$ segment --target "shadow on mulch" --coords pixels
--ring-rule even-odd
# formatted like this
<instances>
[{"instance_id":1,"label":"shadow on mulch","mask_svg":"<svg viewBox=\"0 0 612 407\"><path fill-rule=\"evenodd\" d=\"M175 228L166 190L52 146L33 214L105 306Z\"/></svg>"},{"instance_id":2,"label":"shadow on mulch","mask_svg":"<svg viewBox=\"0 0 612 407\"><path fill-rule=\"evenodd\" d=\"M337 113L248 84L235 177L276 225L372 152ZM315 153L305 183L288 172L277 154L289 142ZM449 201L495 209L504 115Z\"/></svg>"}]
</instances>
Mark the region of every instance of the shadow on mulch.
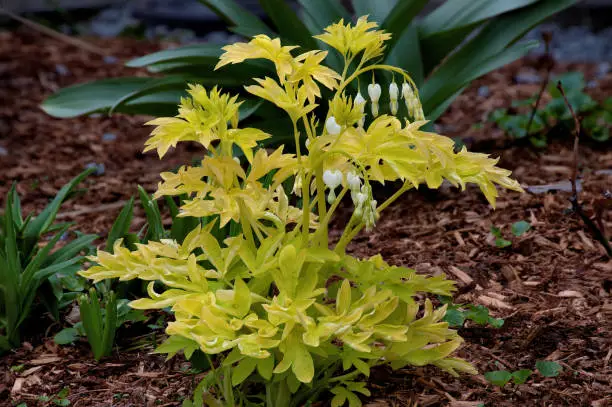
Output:
<instances>
[{"instance_id":1,"label":"shadow on mulch","mask_svg":"<svg viewBox=\"0 0 612 407\"><path fill-rule=\"evenodd\" d=\"M432 368L411 368L392 373L378 368L370 378L374 395L369 405L475 407L482 404L489 406L606 406L612 395L610 360L612 355L610 283L612 279L612 263L578 220L568 214L568 193L534 195L502 192L496 211L490 208L475 187L463 192L445 187L438 191L428 191L423 186L389 208L373 233L360 235L348 249L359 257L381 253L390 263L407 266L429 274L445 273L457 280L459 290L454 302L487 305L494 316L506 319L503 328L495 329L468 325L460 330L466 341L458 354L474 363L480 371L534 369L537 360L556 360L565 368L558 378L544 378L535 373L526 384L498 389L487 384L482 375L453 378ZM36 34L20 31L0 34L0 90L2 98L11 102L0 106L0 145L9 155L0 156L0 203L13 180L18 181L25 211L40 209L64 183L91 163L104 164L104 174L87 180L88 193L66 204L62 220L75 221L84 232L106 235L123 202L135 193L138 183L153 191L160 172L190 161L202 153L182 146L160 162L155 155L140 153L149 130L141 127L146 118L122 116L58 120L47 117L37 105L53 91L68 84L105 77L127 75L136 71L115 64L105 64L102 59ZM111 406L180 405L180 398L189 394L197 378L184 372L190 365L177 359L169 362L147 350L121 352L100 363L93 362L85 345L58 347L48 339L33 340L0 360L0 400L9 398L5 405L24 400L28 406L45 404L37 396L53 396L67 386L72 406ZM567 180L571 173L571 142L556 141L543 151L513 145L488 123L480 131L471 127L495 108L509 106L513 99L530 97L540 86L514 84L512 79L521 69L538 69L537 61L520 61L479 80L459 98L440 121L446 135L462 137L472 148L501 156L501 166L511 169L523 185L541 185ZM612 184L612 177L595 171L612 168L612 150L608 144L582 146L580 166L584 177L582 198L587 208ZM120 39L92 41L124 59L159 49L157 44ZM533 228L504 249L496 248L489 231L494 224L510 238L509 225L520 220L528 220ZM592 93L596 99L612 92L612 75L607 76ZM333 241L346 219L347 210L337 218L331 233ZM591 75L593 68L585 65L559 66L559 70L580 69ZM492 93L486 98L478 96L477 89L485 84ZM612 218L607 214L604 225L612 231ZM62 75L56 64L62 64L70 74ZM144 222L142 214L137 214L136 227ZM9 367L24 365L18 373ZM117 137L104 137L105 132Z\"/></svg>"}]
</instances>

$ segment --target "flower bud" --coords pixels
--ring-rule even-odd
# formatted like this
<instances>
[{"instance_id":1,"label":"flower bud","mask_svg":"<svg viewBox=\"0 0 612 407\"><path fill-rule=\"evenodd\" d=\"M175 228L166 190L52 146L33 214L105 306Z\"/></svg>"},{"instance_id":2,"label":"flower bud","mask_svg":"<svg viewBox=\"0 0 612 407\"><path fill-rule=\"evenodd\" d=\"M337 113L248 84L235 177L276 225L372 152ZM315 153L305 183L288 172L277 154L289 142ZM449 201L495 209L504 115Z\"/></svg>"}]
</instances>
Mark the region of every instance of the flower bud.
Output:
<instances>
[{"instance_id":1,"label":"flower bud","mask_svg":"<svg viewBox=\"0 0 612 407\"><path fill-rule=\"evenodd\" d=\"M310 139L306 139L305 141L305 145L308 150L310 143Z\"/></svg>"},{"instance_id":2,"label":"flower bud","mask_svg":"<svg viewBox=\"0 0 612 407\"><path fill-rule=\"evenodd\" d=\"M358 92L354 100L354 104L358 106L360 106L362 113L364 110L366 101L363 97L360 92Z\"/></svg>"},{"instance_id":3,"label":"flower bud","mask_svg":"<svg viewBox=\"0 0 612 407\"><path fill-rule=\"evenodd\" d=\"M346 177L347 183L351 191L359 190L359 189L361 185L361 180L359 176L353 172L352 171L348 173L347 173Z\"/></svg>"},{"instance_id":4,"label":"flower bud","mask_svg":"<svg viewBox=\"0 0 612 407\"><path fill-rule=\"evenodd\" d=\"M327 132L331 135L338 135L341 131L341 127L337 122L334 116L330 116L326 121L326 124L325 124Z\"/></svg>"},{"instance_id":5,"label":"flower bud","mask_svg":"<svg viewBox=\"0 0 612 407\"><path fill-rule=\"evenodd\" d=\"M399 93L399 90L397 84L394 82L392 82L389 86L389 94L390 100L395 101L397 101Z\"/></svg>"}]
</instances>

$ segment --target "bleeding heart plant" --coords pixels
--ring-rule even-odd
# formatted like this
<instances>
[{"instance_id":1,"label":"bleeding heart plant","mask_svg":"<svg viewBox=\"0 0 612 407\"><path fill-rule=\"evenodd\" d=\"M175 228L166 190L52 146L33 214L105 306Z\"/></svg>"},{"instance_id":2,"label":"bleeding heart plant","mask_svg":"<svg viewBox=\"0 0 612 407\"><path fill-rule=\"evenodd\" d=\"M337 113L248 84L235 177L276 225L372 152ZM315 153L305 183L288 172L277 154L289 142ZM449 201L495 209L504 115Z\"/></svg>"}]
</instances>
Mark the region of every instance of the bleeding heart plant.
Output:
<instances>
[{"instance_id":1,"label":"bleeding heart plant","mask_svg":"<svg viewBox=\"0 0 612 407\"><path fill-rule=\"evenodd\" d=\"M373 366L388 364L393 368L431 364L452 373L476 371L468 362L451 356L463 339L443 321L446 305L436 309L427 299L420 315L416 294L450 295L455 286L442 275L427 277L405 267L390 266L379 256L360 260L345 253L346 246L362 228L372 229L381 212L408 190L423 183L437 189L445 179L463 189L466 183L476 183L493 206L497 195L495 184L521 192L520 186L488 156L462 150L456 153L451 139L420 130L426 124L415 84L401 68L371 63L382 54L389 35L376 29L376 24L363 17L355 24L334 23L317 38L336 49L346 61L341 74L322 64L327 53L315 50L294 56L294 47L281 45L280 40L258 35L249 42L226 46L217 68L259 57L273 62L278 77L258 79L245 90L286 110L293 124L296 154L284 154L282 146L274 151L258 148L258 142L271 136L256 128L239 128L240 101L215 87L208 90L197 84L189 87L189 98L182 99L177 116L155 119L148 124L156 126L145 150L157 150L160 157L182 140L200 143L208 152L199 166L184 166L175 173L163 173L156 196L187 196L180 205L180 216L205 219L180 243L170 239L140 244L133 252L116 243L113 254L101 251L91 259L98 264L81 274L96 281L117 277L123 280L138 278L149 281L148 297L130 303L136 309L172 308L176 319L167 326L168 339L157 351L173 355L181 351L189 358L197 348L214 357L213 369L196 394L196 404L233 405L299 406L329 390L333 395L332 405L361 405L356 393L369 394L363 381ZM366 101L359 91L355 98L345 93L348 85L375 71L385 71L401 80L389 87L391 110L396 112L400 90L410 117L377 114L381 87L374 82L367 87L372 116L365 115ZM328 225L340 202L349 193L355 210L332 250L328 244ZM372 182L403 181L399 190L379 206L372 193ZM333 92L325 122L320 126L313 112L321 95L320 84ZM213 236L212 229L229 231L221 242ZM239 147L245 160L242 164L234 154Z\"/></svg>"}]
</instances>

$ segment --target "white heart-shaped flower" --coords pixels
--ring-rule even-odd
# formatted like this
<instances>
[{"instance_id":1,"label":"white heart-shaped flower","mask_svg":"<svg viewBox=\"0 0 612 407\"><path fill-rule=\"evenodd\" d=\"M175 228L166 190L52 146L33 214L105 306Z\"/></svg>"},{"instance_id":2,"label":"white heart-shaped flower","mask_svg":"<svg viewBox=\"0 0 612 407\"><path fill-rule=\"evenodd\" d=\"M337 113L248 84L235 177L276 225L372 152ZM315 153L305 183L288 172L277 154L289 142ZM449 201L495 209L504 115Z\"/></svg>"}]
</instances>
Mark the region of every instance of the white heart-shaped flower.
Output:
<instances>
[{"instance_id":1,"label":"white heart-shaped flower","mask_svg":"<svg viewBox=\"0 0 612 407\"><path fill-rule=\"evenodd\" d=\"M341 131L341 127L337 122L334 116L330 116L326 121L326 124L325 124L327 132L331 135L338 135Z\"/></svg>"},{"instance_id":2,"label":"white heart-shaped flower","mask_svg":"<svg viewBox=\"0 0 612 407\"><path fill-rule=\"evenodd\" d=\"M382 91L380 86L378 83L368 84L368 94L372 102L377 103L380 98Z\"/></svg>"}]
</instances>

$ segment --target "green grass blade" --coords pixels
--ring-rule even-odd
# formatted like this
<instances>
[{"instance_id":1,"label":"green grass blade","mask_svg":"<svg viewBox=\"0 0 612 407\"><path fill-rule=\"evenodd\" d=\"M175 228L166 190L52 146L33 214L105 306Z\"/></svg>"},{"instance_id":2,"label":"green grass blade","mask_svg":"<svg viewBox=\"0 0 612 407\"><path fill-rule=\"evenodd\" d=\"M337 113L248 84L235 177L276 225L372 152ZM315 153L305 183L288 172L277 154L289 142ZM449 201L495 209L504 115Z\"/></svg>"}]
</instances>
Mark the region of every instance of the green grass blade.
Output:
<instances>
[{"instance_id":1,"label":"green grass blade","mask_svg":"<svg viewBox=\"0 0 612 407\"><path fill-rule=\"evenodd\" d=\"M141 203L144 209L148 228L147 233L145 237L145 241L151 240L158 241L164 237L164 230L160 212L156 201L152 199L150 195L140 186L138 186L138 190Z\"/></svg>"},{"instance_id":2,"label":"green grass blade","mask_svg":"<svg viewBox=\"0 0 612 407\"><path fill-rule=\"evenodd\" d=\"M119 215L113 224L109 233L107 237L107 241L105 250L108 252L113 253L113 246L115 242L119 239L124 237L129 231L132 221L133 217L134 197L131 197L121 211Z\"/></svg>"},{"instance_id":3,"label":"green grass blade","mask_svg":"<svg viewBox=\"0 0 612 407\"><path fill-rule=\"evenodd\" d=\"M98 237L97 235L82 235L72 241L54 252L43 262L43 266L46 266L66 261L76 256L83 250L88 246L94 242Z\"/></svg>"},{"instance_id":4,"label":"green grass blade","mask_svg":"<svg viewBox=\"0 0 612 407\"><path fill-rule=\"evenodd\" d=\"M30 221L24 231L24 238L26 241L26 250L31 251L42 234L44 234L54 221L62 203L66 200L69 195L77 185L83 181L86 177L95 171L95 169L91 168L84 171L75 177L68 183L61 188L55 197L51 202L40 214Z\"/></svg>"},{"instance_id":5,"label":"green grass blade","mask_svg":"<svg viewBox=\"0 0 612 407\"><path fill-rule=\"evenodd\" d=\"M24 270L21 277L21 285L24 291L36 290L42 281L36 281L35 274L42 266L45 261L46 261L49 254L61 237L61 235L67 231L68 227L66 225L60 232L56 233L50 241L40 250L36 254L27 265Z\"/></svg>"},{"instance_id":6,"label":"green grass blade","mask_svg":"<svg viewBox=\"0 0 612 407\"><path fill-rule=\"evenodd\" d=\"M108 293L108 297L105 308L104 328L103 332L102 347L103 350L102 357L106 356L110 356L114 342L115 335L117 327L117 309L116 294L112 291Z\"/></svg>"},{"instance_id":7,"label":"green grass blade","mask_svg":"<svg viewBox=\"0 0 612 407\"><path fill-rule=\"evenodd\" d=\"M79 303L81 319L84 329L96 361L100 359L103 352L102 333L102 320L100 304L97 292L94 288L91 288L88 295L86 293L79 298Z\"/></svg>"}]
</instances>

